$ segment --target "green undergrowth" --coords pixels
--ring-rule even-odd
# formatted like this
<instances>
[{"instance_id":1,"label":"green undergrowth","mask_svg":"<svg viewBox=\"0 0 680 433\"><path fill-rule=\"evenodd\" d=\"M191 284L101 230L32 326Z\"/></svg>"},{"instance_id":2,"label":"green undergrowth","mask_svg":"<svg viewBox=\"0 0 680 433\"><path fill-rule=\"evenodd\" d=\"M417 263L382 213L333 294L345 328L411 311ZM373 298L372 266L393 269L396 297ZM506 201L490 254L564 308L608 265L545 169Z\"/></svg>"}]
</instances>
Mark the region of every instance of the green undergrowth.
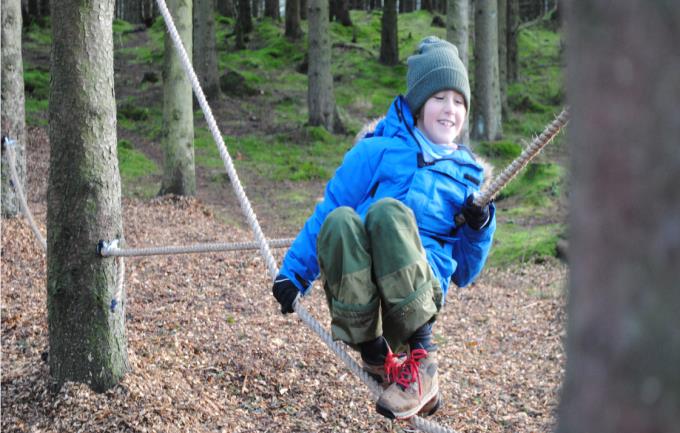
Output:
<instances>
[{"instance_id":1,"label":"green undergrowth","mask_svg":"<svg viewBox=\"0 0 680 433\"><path fill-rule=\"evenodd\" d=\"M306 36L295 42L284 38L283 23L265 19L254 20L255 29L248 37L246 50L234 50L234 19L216 16L216 37L220 75L232 70L242 76L245 86L255 90L248 97L229 96L228 103L234 106L227 118L217 119L227 134L233 125L239 136L226 134L224 140L238 170L246 170L274 183L315 181L322 182L328 180L352 144L354 134L369 120L384 114L395 95L405 92L406 59L415 49L419 41L427 35L445 36L445 29L431 26L432 14L422 11L399 15L398 34L400 64L390 67L378 63L381 11L350 11L354 27L345 27L335 22L331 23L333 85L338 111L347 129L346 135L332 135L319 128L307 126ZM509 115L503 121L503 141L473 144L474 150L488 159L499 173L560 111L564 98L560 35L537 24L519 33L519 55L520 69L518 81L508 86ZM533 225L526 223L538 214L548 221L559 221L550 215L556 208L555 203L564 195L565 171L554 156L565 152L564 134L560 134L547 151L496 198L499 204L509 203L513 206L500 206L498 232L490 260L492 266L554 255L555 239L565 230L561 224ZM118 128L148 143L159 143L162 135L162 101L157 98L151 104L140 102L146 89L158 90L159 82L138 84L134 95L118 100ZM149 42L132 47L125 46L136 27L122 21L113 22L115 55L141 65L161 78L165 24L159 17L146 32ZM158 176L160 163L148 160L132 140L119 142L120 168L126 194L150 196L157 192L157 181L151 181L149 174ZM32 124L46 124L49 73L46 68L27 64L25 68L27 117ZM215 173L208 178L219 184L227 181L217 147L202 120L195 123L195 159L197 167ZM25 47L49 51L50 38L49 24L45 26L32 25L26 30ZM242 116L267 117L266 128L248 127ZM305 202L304 192L281 192L288 203ZM307 34L306 24L303 20L303 31Z\"/></svg>"},{"instance_id":2,"label":"green undergrowth","mask_svg":"<svg viewBox=\"0 0 680 433\"><path fill-rule=\"evenodd\" d=\"M159 174L160 170L156 163L134 148L133 144L127 140L119 140L117 144L117 150L123 193L125 195L142 197L147 198L154 196L158 191L159 187L155 181L151 181L149 177Z\"/></svg>"},{"instance_id":3,"label":"green undergrowth","mask_svg":"<svg viewBox=\"0 0 680 433\"><path fill-rule=\"evenodd\" d=\"M324 181L329 178L341 161L343 152L338 151L339 147L345 150L349 150L349 139L340 141L320 127L305 127L290 133L273 135L251 135L236 137L224 136L224 141L237 169L249 170L271 181L302 181L315 180ZM212 136L207 129L199 128L195 134L195 164L211 169L223 169L224 165Z\"/></svg>"},{"instance_id":4,"label":"green undergrowth","mask_svg":"<svg viewBox=\"0 0 680 433\"><path fill-rule=\"evenodd\" d=\"M554 224L526 227L509 223L499 224L494 239L494 245L489 255L488 264L492 266L504 266L513 263L523 263L540 261L548 257L556 257L557 249L557 242L560 236L564 231L564 224Z\"/></svg>"}]
</instances>

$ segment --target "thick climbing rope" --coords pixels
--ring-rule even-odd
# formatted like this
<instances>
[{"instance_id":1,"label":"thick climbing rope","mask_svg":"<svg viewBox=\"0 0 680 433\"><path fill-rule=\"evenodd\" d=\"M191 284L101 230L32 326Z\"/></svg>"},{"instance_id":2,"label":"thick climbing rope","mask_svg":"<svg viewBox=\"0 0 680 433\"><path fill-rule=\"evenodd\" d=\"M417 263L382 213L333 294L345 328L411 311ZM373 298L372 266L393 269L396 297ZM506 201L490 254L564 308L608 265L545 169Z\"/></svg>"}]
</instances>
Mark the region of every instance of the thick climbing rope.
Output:
<instances>
[{"instance_id":1,"label":"thick climbing rope","mask_svg":"<svg viewBox=\"0 0 680 433\"><path fill-rule=\"evenodd\" d=\"M485 190L475 196L474 203L480 206L484 206L494 199L499 192L546 146L568 122L569 118L569 113L566 107L551 123L547 125L543 132L532 141L513 162L504 169Z\"/></svg>"},{"instance_id":2,"label":"thick climbing rope","mask_svg":"<svg viewBox=\"0 0 680 433\"><path fill-rule=\"evenodd\" d=\"M29 208L24 194L19 181L15 165L16 161L16 156L14 148L16 141L3 136L3 145L7 154L7 159L12 183L22 211L28 222L30 227L34 234L43 251L47 251L47 246L46 241L36 224L32 214Z\"/></svg>"},{"instance_id":3,"label":"thick climbing rope","mask_svg":"<svg viewBox=\"0 0 680 433\"><path fill-rule=\"evenodd\" d=\"M274 258L238 177L231 158L227 150L212 113L187 54L170 13L164 0L157 0L159 10L165 21L168 31L180 58L183 67L188 76L205 117L227 171L235 192L245 216L254 233L257 242L260 246L260 251L266 262L269 273L273 281L278 273L278 269ZM315 331L331 350L339 356L352 372L356 374L369 388L376 399L380 394L382 389L337 342L333 341L331 336L305 308L299 301L299 296L294 303L294 309L303 322L311 329ZM437 424L415 416L409 420L412 425L426 432L437 433L454 432Z\"/></svg>"},{"instance_id":4,"label":"thick climbing rope","mask_svg":"<svg viewBox=\"0 0 680 433\"><path fill-rule=\"evenodd\" d=\"M139 248L127 248L123 249L119 248L115 245L108 243L100 249L100 255L105 257L112 256L124 257L137 256L168 255L194 253L201 253L231 251L259 249L259 244L255 242L237 242L235 243L206 243L187 246L170 246ZM269 246L275 248L289 247L295 239L291 238L285 238L283 239L274 239L268 240Z\"/></svg>"}]
</instances>

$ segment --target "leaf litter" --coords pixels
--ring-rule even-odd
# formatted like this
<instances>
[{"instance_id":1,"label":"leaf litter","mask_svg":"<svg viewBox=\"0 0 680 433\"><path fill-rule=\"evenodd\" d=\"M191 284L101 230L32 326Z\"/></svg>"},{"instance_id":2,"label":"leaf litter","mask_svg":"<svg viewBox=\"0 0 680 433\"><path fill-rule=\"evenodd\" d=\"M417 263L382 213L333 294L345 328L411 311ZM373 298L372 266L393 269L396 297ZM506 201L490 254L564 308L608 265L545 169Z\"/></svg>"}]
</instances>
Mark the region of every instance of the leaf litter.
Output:
<instances>
[{"instance_id":1,"label":"leaf litter","mask_svg":"<svg viewBox=\"0 0 680 433\"><path fill-rule=\"evenodd\" d=\"M46 301L46 257L23 218L2 219L2 282L1 305L2 353L2 432L383 432L410 431L409 424L392 422L377 414L369 391L295 315L282 316L270 292L271 279L257 251L126 258L125 284L129 371L117 386L103 393L95 393L83 384L67 382L59 391L52 391L47 358L49 352ZM452 288L434 329L439 349L439 373L444 405L432 419L458 432L549 432L555 428L559 387L564 373L565 297L566 265L553 261L498 269L486 269L475 284L462 289ZM252 234L227 225L216 216L214 209L197 199L168 196L146 201L123 199L124 231L128 248L209 242L252 242ZM330 325L324 294L317 283L304 305L328 329ZM44 234L46 213L44 187L36 186L29 175L30 205ZM279 263L285 250L273 250Z\"/></svg>"}]
</instances>

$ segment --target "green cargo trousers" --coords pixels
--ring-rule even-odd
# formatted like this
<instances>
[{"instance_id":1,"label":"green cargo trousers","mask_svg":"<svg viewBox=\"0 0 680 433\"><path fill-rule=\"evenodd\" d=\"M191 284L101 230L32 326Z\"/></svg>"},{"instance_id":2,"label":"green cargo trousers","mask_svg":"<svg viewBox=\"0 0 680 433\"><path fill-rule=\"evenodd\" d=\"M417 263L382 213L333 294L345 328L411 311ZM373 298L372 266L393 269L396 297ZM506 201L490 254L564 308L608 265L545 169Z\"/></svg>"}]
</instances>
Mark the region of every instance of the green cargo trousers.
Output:
<instances>
[{"instance_id":1,"label":"green cargo trousers","mask_svg":"<svg viewBox=\"0 0 680 433\"><path fill-rule=\"evenodd\" d=\"M321 227L317 240L317 254L331 317L331 332L334 340L341 340L353 346L383 335L395 351L406 344L410 336L420 327L435 318L441 306L442 290L427 261L412 210L395 199L387 198L378 201L370 207L364 222L351 207L339 207L329 214Z\"/></svg>"}]
</instances>

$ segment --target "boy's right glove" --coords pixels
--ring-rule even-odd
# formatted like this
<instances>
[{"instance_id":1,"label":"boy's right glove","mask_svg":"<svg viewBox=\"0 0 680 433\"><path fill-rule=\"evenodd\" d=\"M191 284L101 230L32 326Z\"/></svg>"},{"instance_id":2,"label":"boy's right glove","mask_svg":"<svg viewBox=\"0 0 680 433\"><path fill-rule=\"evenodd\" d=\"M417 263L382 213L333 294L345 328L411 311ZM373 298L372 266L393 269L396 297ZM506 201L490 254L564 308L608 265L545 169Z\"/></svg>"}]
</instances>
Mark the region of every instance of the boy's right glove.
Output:
<instances>
[{"instance_id":1,"label":"boy's right glove","mask_svg":"<svg viewBox=\"0 0 680 433\"><path fill-rule=\"evenodd\" d=\"M464 205L461 210L462 213L468 226L475 230L479 230L486 226L489 222L490 218L489 204L483 207L474 204L474 194L470 194L467 198Z\"/></svg>"},{"instance_id":2,"label":"boy's right glove","mask_svg":"<svg viewBox=\"0 0 680 433\"><path fill-rule=\"evenodd\" d=\"M293 305L295 300L299 295L299 289L293 284L291 280L284 276L278 275L274 282L272 290L274 296L281 306L281 312L284 314L293 313L294 311Z\"/></svg>"}]
</instances>

